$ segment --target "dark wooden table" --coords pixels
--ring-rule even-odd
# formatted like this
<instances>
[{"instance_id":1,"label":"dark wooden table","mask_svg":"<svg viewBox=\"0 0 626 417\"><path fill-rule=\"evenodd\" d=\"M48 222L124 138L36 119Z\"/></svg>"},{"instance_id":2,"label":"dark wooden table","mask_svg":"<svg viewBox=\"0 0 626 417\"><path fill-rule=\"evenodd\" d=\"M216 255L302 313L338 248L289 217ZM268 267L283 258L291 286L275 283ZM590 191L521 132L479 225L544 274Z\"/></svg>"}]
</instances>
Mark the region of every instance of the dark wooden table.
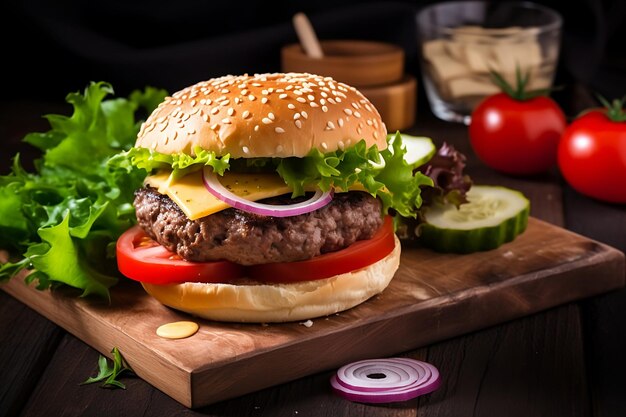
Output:
<instances>
[{"instance_id":1,"label":"dark wooden table","mask_svg":"<svg viewBox=\"0 0 626 417\"><path fill-rule=\"evenodd\" d=\"M4 293L0 291L0 416L137 416L141 415L284 416L595 416L626 416L626 290L620 290L553 309L405 353L406 356L429 361L440 369L444 383L439 390L416 400L390 405L364 405L342 400L331 393L328 381L332 372L325 372L198 410L189 410L138 378L123 378L128 390L105 390L96 385L80 386L80 382L96 372L98 352ZM465 127L437 121L425 113L419 117L413 133L430 136L439 144L447 140L468 156L468 171L476 183L504 185L522 190L532 201L532 215L626 251L626 207L601 203L581 196L564 184L557 171L539 177L520 179L497 174L479 163L469 146ZM24 103L2 103L0 115L0 173L6 174L10 157L18 150L29 153L19 141L25 132L47 129L40 114L67 109L59 105ZM302 361L315 361L316 357L301 357Z\"/></svg>"}]
</instances>

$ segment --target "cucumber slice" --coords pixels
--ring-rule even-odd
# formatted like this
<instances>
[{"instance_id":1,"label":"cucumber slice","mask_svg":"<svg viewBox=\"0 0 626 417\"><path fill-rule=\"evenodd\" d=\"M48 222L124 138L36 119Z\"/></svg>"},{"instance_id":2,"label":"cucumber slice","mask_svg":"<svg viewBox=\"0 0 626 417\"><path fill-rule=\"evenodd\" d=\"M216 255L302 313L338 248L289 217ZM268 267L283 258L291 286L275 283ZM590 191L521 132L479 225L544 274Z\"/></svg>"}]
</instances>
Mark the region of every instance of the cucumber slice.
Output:
<instances>
[{"instance_id":1,"label":"cucumber slice","mask_svg":"<svg viewBox=\"0 0 626 417\"><path fill-rule=\"evenodd\" d=\"M413 136L401 133L402 143L407 151L404 157L405 160L411 167L416 168L429 161L436 152L436 147L430 138ZM393 153L392 145L396 135L394 134L389 134L388 139L390 145L390 149Z\"/></svg>"},{"instance_id":2,"label":"cucumber slice","mask_svg":"<svg viewBox=\"0 0 626 417\"><path fill-rule=\"evenodd\" d=\"M419 240L423 245L439 252L468 253L493 249L513 240L526 229L529 215L530 203L521 192L498 186L473 185L467 195L469 202L461 205L458 210L455 205L439 205L428 208L425 213L425 223L419 226Z\"/></svg>"}]
</instances>

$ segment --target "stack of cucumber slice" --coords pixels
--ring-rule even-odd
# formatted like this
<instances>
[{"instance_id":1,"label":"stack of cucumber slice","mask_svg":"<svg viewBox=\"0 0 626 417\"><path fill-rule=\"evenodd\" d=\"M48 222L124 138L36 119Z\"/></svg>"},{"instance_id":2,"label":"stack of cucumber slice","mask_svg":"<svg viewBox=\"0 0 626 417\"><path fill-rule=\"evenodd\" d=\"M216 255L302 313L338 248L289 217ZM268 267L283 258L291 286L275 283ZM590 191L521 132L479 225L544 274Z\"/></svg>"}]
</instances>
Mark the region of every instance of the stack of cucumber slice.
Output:
<instances>
[{"instance_id":1,"label":"stack of cucumber slice","mask_svg":"<svg viewBox=\"0 0 626 417\"><path fill-rule=\"evenodd\" d=\"M440 252L461 253L469 253L494 249L514 239L527 228L530 206L529 201L521 192L500 186L473 185L467 194L468 203L463 204L458 208L453 204L437 205L426 208L424 216L426 222L419 225L416 233L422 245ZM404 158L409 165L416 168L428 162L436 152L436 147L430 138L401 134L402 142L407 151ZM389 142L393 143L395 135L389 135Z\"/></svg>"},{"instance_id":2,"label":"stack of cucumber slice","mask_svg":"<svg viewBox=\"0 0 626 417\"><path fill-rule=\"evenodd\" d=\"M530 205L528 199L520 192L502 186L473 185L467 195L468 203L462 205L458 208L452 204L429 207L425 212L425 223L420 225L418 233L420 242L425 246L440 252L465 253L494 249L514 239L526 229L528 221Z\"/></svg>"}]
</instances>

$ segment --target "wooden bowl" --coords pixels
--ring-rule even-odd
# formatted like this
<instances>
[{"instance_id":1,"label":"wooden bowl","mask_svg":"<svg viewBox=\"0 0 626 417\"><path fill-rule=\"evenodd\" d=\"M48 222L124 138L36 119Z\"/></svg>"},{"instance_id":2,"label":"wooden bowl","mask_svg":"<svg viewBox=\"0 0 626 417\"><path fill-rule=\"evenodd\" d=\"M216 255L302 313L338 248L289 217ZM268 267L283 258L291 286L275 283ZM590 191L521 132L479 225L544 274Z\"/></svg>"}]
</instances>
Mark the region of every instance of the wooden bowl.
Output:
<instances>
[{"instance_id":1,"label":"wooden bowl","mask_svg":"<svg viewBox=\"0 0 626 417\"><path fill-rule=\"evenodd\" d=\"M306 72L314 74L333 77L334 79L355 87L373 86L392 83L402 79L404 68L404 50L399 46L387 43L371 41L349 40L332 40L328 41L321 41L321 46L325 57L317 59L307 56L299 44L286 45L281 51L282 72Z\"/></svg>"},{"instance_id":2,"label":"wooden bowl","mask_svg":"<svg viewBox=\"0 0 626 417\"><path fill-rule=\"evenodd\" d=\"M362 88L358 90L375 106L384 122L389 133L394 133L398 130L402 131L413 126L415 122L417 105L417 83L415 78L409 75L405 75L401 80L392 84Z\"/></svg>"}]
</instances>

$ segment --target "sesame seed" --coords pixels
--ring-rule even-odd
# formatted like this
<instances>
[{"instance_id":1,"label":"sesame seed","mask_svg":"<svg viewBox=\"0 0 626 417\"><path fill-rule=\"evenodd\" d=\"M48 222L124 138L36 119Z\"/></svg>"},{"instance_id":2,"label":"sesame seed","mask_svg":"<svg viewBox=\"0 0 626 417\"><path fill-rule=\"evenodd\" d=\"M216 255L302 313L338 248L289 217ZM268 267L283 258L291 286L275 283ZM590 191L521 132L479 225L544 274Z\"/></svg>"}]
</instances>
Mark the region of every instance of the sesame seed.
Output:
<instances>
[{"instance_id":1,"label":"sesame seed","mask_svg":"<svg viewBox=\"0 0 626 417\"><path fill-rule=\"evenodd\" d=\"M341 118L339 118L338 121L338 125L341 127L345 126L344 125L344 120Z\"/></svg>"},{"instance_id":2,"label":"sesame seed","mask_svg":"<svg viewBox=\"0 0 626 417\"><path fill-rule=\"evenodd\" d=\"M244 153L248 154L249 152L249 148L247 146L243 146L242 149Z\"/></svg>"},{"instance_id":3,"label":"sesame seed","mask_svg":"<svg viewBox=\"0 0 626 417\"><path fill-rule=\"evenodd\" d=\"M365 104L365 108L370 112L372 112L371 106L370 106L367 104Z\"/></svg>"},{"instance_id":4,"label":"sesame seed","mask_svg":"<svg viewBox=\"0 0 626 417\"><path fill-rule=\"evenodd\" d=\"M308 113L305 111L301 111L301 114L304 119L308 119Z\"/></svg>"},{"instance_id":5,"label":"sesame seed","mask_svg":"<svg viewBox=\"0 0 626 417\"><path fill-rule=\"evenodd\" d=\"M310 102L310 106L313 107L319 107L319 105L315 102Z\"/></svg>"},{"instance_id":6,"label":"sesame seed","mask_svg":"<svg viewBox=\"0 0 626 417\"><path fill-rule=\"evenodd\" d=\"M322 97L327 98L328 96L328 94L326 92L322 91L321 94Z\"/></svg>"},{"instance_id":7,"label":"sesame seed","mask_svg":"<svg viewBox=\"0 0 626 417\"><path fill-rule=\"evenodd\" d=\"M295 105L291 103L289 103L288 106L289 109L293 110L295 109Z\"/></svg>"},{"instance_id":8,"label":"sesame seed","mask_svg":"<svg viewBox=\"0 0 626 417\"><path fill-rule=\"evenodd\" d=\"M296 100L301 103L306 103L306 99L305 99L302 97L297 97Z\"/></svg>"},{"instance_id":9,"label":"sesame seed","mask_svg":"<svg viewBox=\"0 0 626 417\"><path fill-rule=\"evenodd\" d=\"M194 100L196 99L192 100L190 104L191 104L191 107L194 107L196 104L196 100Z\"/></svg>"},{"instance_id":10,"label":"sesame seed","mask_svg":"<svg viewBox=\"0 0 626 417\"><path fill-rule=\"evenodd\" d=\"M284 133L285 131L284 129L280 127L276 127L275 130L276 133Z\"/></svg>"},{"instance_id":11,"label":"sesame seed","mask_svg":"<svg viewBox=\"0 0 626 417\"><path fill-rule=\"evenodd\" d=\"M271 112L269 113L268 114L268 118L272 120L272 121L275 120L275 115Z\"/></svg>"},{"instance_id":12,"label":"sesame seed","mask_svg":"<svg viewBox=\"0 0 626 417\"><path fill-rule=\"evenodd\" d=\"M206 99L205 100L205 101L207 105L211 105L212 104L212 100L208 98Z\"/></svg>"},{"instance_id":13,"label":"sesame seed","mask_svg":"<svg viewBox=\"0 0 626 417\"><path fill-rule=\"evenodd\" d=\"M247 98L251 101L253 101L257 98L253 95L251 94L247 96L249 97Z\"/></svg>"},{"instance_id":14,"label":"sesame seed","mask_svg":"<svg viewBox=\"0 0 626 417\"><path fill-rule=\"evenodd\" d=\"M327 112L328 111L328 107L324 105L323 107L322 105L322 110L323 112Z\"/></svg>"},{"instance_id":15,"label":"sesame seed","mask_svg":"<svg viewBox=\"0 0 626 417\"><path fill-rule=\"evenodd\" d=\"M357 103L351 103L351 104L354 109L358 109L359 107Z\"/></svg>"},{"instance_id":16,"label":"sesame seed","mask_svg":"<svg viewBox=\"0 0 626 417\"><path fill-rule=\"evenodd\" d=\"M252 83L251 85L256 87L260 87L262 85L258 83Z\"/></svg>"},{"instance_id":17,"label":"sesame seed","mask_svg":"<svg viewBox=\"0 0 626 417\"><path fill-rule=\"evenodd\" d=\"M243 120L244 119L246 119L250 116L250 112L247 110L245 110L242 115Z\"/></svg>"},{"instance_id":18,"label":"sesame seed","mask_svg":"<svg viewBox=\"0 0 626 417\"><path fill-rule=\"evenodd\" d=\"M242 102L241 98L237 97L235 98L234 99L234 100L236 104L240 104Z\"/></svg>"},{"instance_id":19,"label":"sesame seed","mask_svg":"<svg viewBox=\"0 0 626 417\"><path fill-rule=\"evenodd\" d=\"M228 89L225 88L221 90L221 93L226 94L230 92Z\"/></svg>"},{"instance_id":20,"label":"sesame seed","mask_svg":"<svg viewBox=\"0 0 626 417\"><path fill-rule=\"evenodd\" d=\"M268 95L268 93L269 95L268 90L262 90L262 95Z\"/></svg>"},{"instance_id":21,"label":"sesame seed","mask_svg":"<svg viewBox=\"0 0 626 417\"><path fill-rule=\"evenodd\" d=\"M215 107L211 109L210 113L214 115L218 113L219 112L219 108Z\"/></svg>"},{"instance_id":22,"label":"sesame seed","mask_svg":"<svg viewBox=\"0 0 626 417\"><path fill-rule=\"evenodd\" d=\"M210 125L211 130L215 130L214 131L220 126L216 123L214 124L211 126Z\"/></svg>"},{"instance_id":23,"label":"sesame seed","mask_svg":"<svg viewBox=\"0 0 626 417\"><path fill-rule=\"evenodd\" d=\"M207 114L203 114L202 117L205 122L209 122L209 115Z\"/></svg>"},{"instance_id":24,"label":"sesame seed","mask_svg":"<svg viewBox=\"0 0 626 417\"><path fill-rule=\"evenodd\" d=\"M327 124L327 128L330 129L335 129L335 125L330 121L328 121Z\"/></svg>"},{"instance_id":25,"label":"sesame seed","mask_svg":"<svg viewBox=\"0 0 626 417\"><path fill-rule=\"evenodd\" d=\"M336 96L336 101L337 103L341 103L342 102L341 98L337 97Z\"/></svg>"},{"instance_id":26,"label":"sesame seed","mask_svg":"<svg viewBox=\"0 0 626 417\"><path fill-rule=\"evenodd\" d=\"M283 93L279 95L280 100L281 99L283 99L287 98L288 95L285 93Z\"/></svg>"},{"instance_id":27,"label":"sesame seed","mask_svg":"<svg viewBox=\"0 0 626 417\"><path fill-rule=\"evenodd\" d=\"M243 89L241 92L242 95L244 96L248 95L248 91L247 89Z\"/></svg>"},{"instance_id":28,"label":"sesame seed","mask_svg":"<svg viewBox=\"0 0 626 417\"><path fill-rule=\"evenodd\" d=\"M315 100L315 96L310 94L306 97L310 100L308 101L312 101Z\"/></svg>"},{"instance_id":29,"label":"sesame seed","mask_svg":"<svg viewBox=\"0 0 626 417\"><path fill-rule=\"evenodd\" d=\"M353 113L351 109L347 108L345 110L344 108L344 113L345 113L350 116Z\"/></svg>"},{"instance_id":30,"label":"sesame seed","mask_svg":"<svg viewBox=\"0 0 626 417\"><path fill-rule=\"evenodd\" d=\"M321 105L325 105L326 104L326 100L324 99L320 99L320 103Z\"/></svg>"},{"instance_id":31,"label":"sesame seed","mask_svg":"<svg viewBox=\"0 0 626 417\"><path fill-rule=\"evenodd\" d=\"M357 128L357 133L360 134L361 134L362 130L362 128L360 127Z\"/></svg>"},{"instance_id":32,"label":"sesame seed","mask_svg":"<svg viewBox=\"0 0 626 417\"><path fill-rule=\"evenodd\" d=\"M300 118L301 117L300 113L295 113L293 117L294 120L296 120Z\"/></svg>"},{"instance_id":33,"label":"sesame seed","mask_svg":"<svg viewBox=\"0 0 626 417\"><path fill-rule=\"evenodd\" d=\"M220 121L224 124L231 124L231 120L229 118L225 118Z\"/></svg>"},{"instance_id":34,"label":"sesame seed","mask_svg":"<svg viewBox=\"0 0 626 417\"><path fill-rule=\"evenodd\" d=\"M295 91L294 89L294 94L299 95L297 96L301 96L303 94L300 90L296 89Z\"/></svg>"},{"instance_id":35,"label":"sesame seed","mask_svg":"<svg viewBox=\"0 0 626 417\"><path fill-rule=\"evenodd\" d=\"M327 148L328 150L328 147L326 143L324 142L321 143L322 148L326 150Z\"/></svg>"},{"instance_id":36,"label":"sesame seed","mask_svg":"<svg viewBox=\"0 0 626 417\"><path fill-rule=\"evenodd\" d=\"M373 134L374 139L378 139L378 132L376 131L374 131Z\"/></svg>"},{"instance_id":37,"label":"sesame seed","mask_svg":"<svg viewBox=\"0 0 626 417\"><path fill-rule=\"evenodd\" d=\"M265 104L268 102L268 98L267 97L263 97L261 100L262 103Z\"/></svg>"},{"instance_id":38,"label":"sesame seed","mask_svg":"<svg viewBox=\"0 0 626 417\"><path fill-rule=\"evenodd\" d=\"M295 120L295 122L294 122L297 128L301 128L302 127L302 123L301 120Z\"/></svg>"},{"instance_id":39,"label":"sesame seed","mask_svg":"<svg viewBox=\"0 0 626 417\"><path fill-rule=\"evenodd\" d=\"M293 85L289 85L284 89L287 91L291 90L292 88L293 90Z\"/></svg>"},{"instance_id":40,"label":"sesame seed","mask_svg":"<svg viewBox=\"0 0 626 417\"><path fill-rule=\"evenodd\" d=\"M271 124L272 122L272 120L268 118L263 118L262 121L264 124Z\"/></svg>"},{"instance_id":41,"label":"sesame seed","mask_svg":"<svg viewBox=\"0 0 626 417\"><path fill-rule=\"evenodd\" d=\"M255 125L254 130L254 131L258 131L259 129L259 125Z\"/></svg>"},{"instance_id":42,"label":"sesame seed","mask_svg":"<svg viewBox=\"0 0 626 417\"><path fill-rule=\"evenodd\" d=\"M373 123L371 119L368 119L366 123L367 123L368 126L372 126L373 124Z\"/></svg>"},{"instance_id":43,"label":"sesame seed","mask_svg":"<svg viewBox=\"0 0 626 417\"><path fill-rule=\"evenodd\" d=\"M228 116L232 116L235 112L236 111L232 108L229 108L227 111Z\"/></svg>"},{"instance_id":44,"label":"sesame seed","mask_svg":"<svg viewBox=\"0 0 626 417\"><path fill-rule=\"evenodd\" d=\"M361 116L359 112L357 111L356 111L353 113L355 117L360 118Z\"/></svg>"},{"instance_id":45,"label":"sesame seed","mask_svg":"<svg viewBox=\"0 0 626 417\"><path fill-rule=\"evenodd\" d=\"M336 104L336 101L332 98L328 98L328 102L333 103L331 104Z\"/></svg>"},{"instance_id":46,"label":"sesame seed","mask_svg":"<svg viewBox=\"0 0 626 417\"><path fill-rule=\"evenodd\" d=\"M224 100L220 102L220 106L224 107L230 104L230 100L226 99L227 100Z\"/></svg>"},{"instance_id":47,"label":"sesame seed","mask_svg":"<svg viewBox=\"0 0 626 417\"><path fill-rule=\"evenodd\" d=\"M343 141L339 141L338 143L338 147L340 150L344 150L345 145Z\"/></svg>"}]
</instances>

